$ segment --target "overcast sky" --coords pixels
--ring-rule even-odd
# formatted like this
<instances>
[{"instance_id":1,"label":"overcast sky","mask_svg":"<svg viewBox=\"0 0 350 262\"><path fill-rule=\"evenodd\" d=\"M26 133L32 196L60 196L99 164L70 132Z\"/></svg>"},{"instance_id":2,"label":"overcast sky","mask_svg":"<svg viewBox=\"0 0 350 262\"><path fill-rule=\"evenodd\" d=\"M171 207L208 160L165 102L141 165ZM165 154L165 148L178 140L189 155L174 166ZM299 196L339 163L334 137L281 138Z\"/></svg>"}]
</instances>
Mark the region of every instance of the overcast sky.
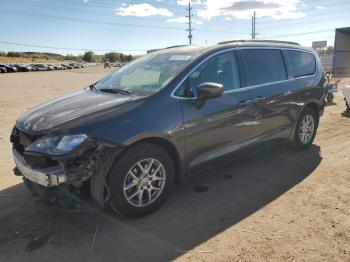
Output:
<instances>
[{"instance_id":1,"label":"overcast sky","mask_svg":"<svg viewBox=\"0 0 350 262\"><path fill-rule=\"evenodd\" d=\"M0 9L0 51L40 51L65 54L76 54L83 53L85 49L93 50L97 53L104 53L108 51L123 51L124 53L141 54L147 50L157 48L188 43L186 28L188 0L124 0L120 1L114 0L1 0ZM257 15L256 26L257 38L297 41L304 45L311 46L311 41L322 40L328 40L328 45L333 45L334 33L334 28L350 26L350 0L344 0L235 0L193 0L192 4L193 10L193 44L209 44L232 39L251 39L251 17L255 9Z\"/></svg>"}]
</instances>

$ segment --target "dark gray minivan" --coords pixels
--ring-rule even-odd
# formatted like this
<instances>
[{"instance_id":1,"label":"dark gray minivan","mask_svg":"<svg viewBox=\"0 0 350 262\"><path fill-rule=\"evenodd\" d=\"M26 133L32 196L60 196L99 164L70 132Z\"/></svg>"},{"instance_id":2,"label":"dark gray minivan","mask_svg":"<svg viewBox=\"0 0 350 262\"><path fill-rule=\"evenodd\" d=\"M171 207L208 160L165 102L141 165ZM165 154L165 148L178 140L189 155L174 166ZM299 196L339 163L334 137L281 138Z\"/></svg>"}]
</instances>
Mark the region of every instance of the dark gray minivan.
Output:
<instances>
[{"instance_id":1,"label":"dark gray minivan","mask_svg":"<svg viewBox=\"0 0 350 262\"><path fill-rule=\"evenodd\" d=\"M311 145L315 137L320 117L323 113L325 96L323 69L318 56L314 51L290 42L264 41L230 41L211 46L197 47L192 46L168 48L150 53L128 64L85 89L40 105L26 112L18 119L11 135L16 175L22 175L27 185L35 192L44 192L43 196L53 199L56 191L63 188L78 195L86 187L90 195L101 207L108 205L114 210L129 216L142 216L158 208L165 199L173 183L187 178L193 169L220 157L254 144L273 139L282 138L289 140L297 149L305 149Z\"/></svg>"}]
</instances>

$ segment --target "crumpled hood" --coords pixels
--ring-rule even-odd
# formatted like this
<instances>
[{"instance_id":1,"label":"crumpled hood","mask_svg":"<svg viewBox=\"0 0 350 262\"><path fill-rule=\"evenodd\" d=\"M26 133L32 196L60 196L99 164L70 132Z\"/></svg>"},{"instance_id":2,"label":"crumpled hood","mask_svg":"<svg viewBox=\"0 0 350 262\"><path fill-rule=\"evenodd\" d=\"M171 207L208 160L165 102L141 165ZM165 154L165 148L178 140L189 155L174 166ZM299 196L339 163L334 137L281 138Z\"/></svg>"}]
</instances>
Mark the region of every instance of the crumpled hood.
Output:
<instances>
[{"instance_id":1,"label":"crumpled hood","mask_svg":"<svg viewBox=\"0 0 350 262\"><path fill-rule=\"evenodd\" d=\"M16 125L20 129L29 133L44 133L49 130L82 117L97 113L117 106L140 98L141 97L128 96L121 94L113 94L97 91L86 89L67 95L45 103L31 109L26 112L18 118Z\"/></svg>"}]
</instances>

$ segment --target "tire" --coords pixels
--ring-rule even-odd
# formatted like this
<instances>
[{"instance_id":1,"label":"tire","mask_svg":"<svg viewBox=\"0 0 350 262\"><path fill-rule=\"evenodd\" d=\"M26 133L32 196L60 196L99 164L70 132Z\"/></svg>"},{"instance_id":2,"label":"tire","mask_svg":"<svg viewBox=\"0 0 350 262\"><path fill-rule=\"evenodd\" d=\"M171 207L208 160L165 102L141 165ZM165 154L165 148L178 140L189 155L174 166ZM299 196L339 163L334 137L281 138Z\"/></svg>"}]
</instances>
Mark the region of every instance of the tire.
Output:
<instances>
[{"instance_id":1,"label":"tire","mask_svg":"<svg viewBox=\"0 0 350 262\"><path fill-rule=\"evenodd\" d=\"M319 117L317 113L312 108L308 107L306 107L300 115L297 123L294 135L293 145L295 149L302 150L309 148L312 144L316 135L319 121ZM307 126L308 120L312 121L313 123L313 128L309 127L310 128L306 128ZM303 130L308 134L306 138L304 132L304 138L302 134ZM304 124L305 128L302 128ZM309 129L306 132L305 129ZM309 130L312 129L312 131Z\"/></svg>"},{"instance_id":2,"label":"tire","mask_svg":"<svg viewBox=\"0 0 350 262\"><path fill-rule=\"evenodd\" d=\"M165 200L170 190L174 183L174 164L168 153L162 148L156 145L148 143L145 143L133 146L118 158L112 167L107 178L110 194L109 206L116 212L131 217L138 217L146 215L158 209ZM142 175L140 165L149 175ZM147 171L150 163L152 163L149 173Z\"/></svg>"},{"instance_id":3,"label":"tire","mask_svg":"<svg viewBox=\"0 0 350 262\"><path fill-rule=\"evenodd\" d=\"M327 96L327 102L332 103L334 99L334 94L333 93L329 93Z\"/></svg>"}]
</instances>

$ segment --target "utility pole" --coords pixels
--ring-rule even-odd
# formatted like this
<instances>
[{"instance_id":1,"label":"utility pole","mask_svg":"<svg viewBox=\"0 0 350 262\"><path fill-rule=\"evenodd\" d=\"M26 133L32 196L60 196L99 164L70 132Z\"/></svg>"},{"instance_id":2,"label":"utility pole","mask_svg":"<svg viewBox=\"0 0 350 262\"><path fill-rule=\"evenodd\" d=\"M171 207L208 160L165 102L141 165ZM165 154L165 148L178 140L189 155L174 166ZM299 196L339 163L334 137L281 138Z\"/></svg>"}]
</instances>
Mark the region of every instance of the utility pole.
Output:
<instances>
[{"instance_id":1,"label":"utility pole","mask_svg":"<svg viewBox=\"0 0 350 262\"><path fill-rule=\"evenodd\" d=\"M186 9L188 12L188 16L185 17L188 17L188 23L187 23L189 26L187 30L185 31L188 31L188 35L189 45L193 44L192 43L192 32L194 29L192 27L192 15L193 17L192 11L191 2L189 2L188 9Z\"/></svg>"},{"instance_id":2,"label":"utility pole","mask_svg":"<svg viewBox=\"0 0 350 262\"><path fill-rule=\"evenodd\" d=\"M255 39L257 34L256 31L256 13L254 10L254 13L252 17L252 31L251 33L252 39Z\"/></svg>"}]
</instances>

